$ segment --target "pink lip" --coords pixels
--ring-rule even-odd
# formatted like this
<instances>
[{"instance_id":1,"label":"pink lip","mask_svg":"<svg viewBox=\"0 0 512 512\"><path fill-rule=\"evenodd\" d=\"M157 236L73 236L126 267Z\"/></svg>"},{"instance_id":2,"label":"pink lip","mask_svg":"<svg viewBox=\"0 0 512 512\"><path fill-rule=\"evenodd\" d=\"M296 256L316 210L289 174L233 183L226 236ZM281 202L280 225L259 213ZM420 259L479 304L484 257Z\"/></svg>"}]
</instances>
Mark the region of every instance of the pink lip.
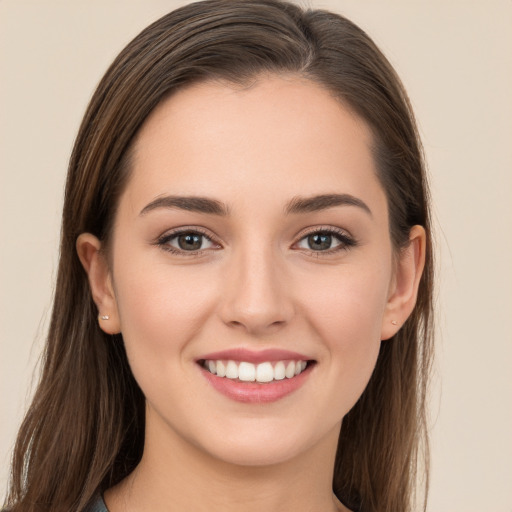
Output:
<instances>
[{"instance_id":1,"label":"pink lip","mask_svg":"<svg viewBox=\"0 0 512 512\"><path fill-rule=\"evenodd\" d=\"M259 351L252 351L240 348L206 354L197 360L200 371L214 389L232 400L245 403L265 403L274 402L281 399L299 389L308 379L315 364L308 364L307 368L297 376L267 383L245 382L215 375L211 373L200 364L205 360L222 360L245 361L255 364L263 362L286 361L311 361L311 358L299 353L285 350L273 349L267 349Z\"/></svg>"},{"instance_id":2,"label":"pink lip","mask_svg":"<svg viewBox=\"0 0 512 512\"><path fill-rule=\"evenodd\" d=\"M294 377L268 383L246 382L216 376L205 369L201 368L202 373L216 391L235 401L247 403L265 403L274 402L281 399L299 389L306 381L311 374L312 366L308 366L303 372Z\"/></svg>"},{"instance_id":3,"label":"pink lip","mask_svg":"<svg viewBox=\"0 0 512 512\"><path fill-rule=\"evenodd\" d=\"M265 362L292 360L297 361L307 361L312 359L304 354L280 349L266 349L259 351L253 351L242 348L236 348L227 350L210 353L198 358L197 361L206 360L222 360L245 361L255 364Z\"/></svg>"}]
</instances>

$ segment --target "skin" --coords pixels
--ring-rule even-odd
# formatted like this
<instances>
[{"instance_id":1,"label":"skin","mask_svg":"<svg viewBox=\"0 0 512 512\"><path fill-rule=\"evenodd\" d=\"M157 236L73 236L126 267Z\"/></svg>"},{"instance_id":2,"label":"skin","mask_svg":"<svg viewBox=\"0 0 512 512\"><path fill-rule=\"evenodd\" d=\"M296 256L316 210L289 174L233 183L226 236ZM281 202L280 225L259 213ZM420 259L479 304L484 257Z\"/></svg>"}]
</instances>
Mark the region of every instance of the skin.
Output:
<instances>
[{"instance_id":1,"label":"skin","mask_svg":"<svg viewBox=\"0 0 512 512\"><path fill-rule=\"evenodd\" d=\"M358 400L372 374L381 342L395 334L413 309L424 260L425 242L423 228L413 227L408 248L395 255L390 242L386 196L378 180L370 149L371 135L367 125L318 85L295 76L265 76L244 88L214 81L183 89L157 107L144 124L136 140L132 174L119 203L108 262L101 250L101 244L92 234L81 234L76 247L89 276L92 293L100 314L111 317L99 323L106 333L122 332L132 370L148 401L145 449L141 463L131 475L105 495L109 510L198 511L214 510L279 511L347 510L333 497L331 487L335 449L343 417ZM210 387L195 360L204 354L235 347L252 349L282 348L306 354L317 362L302 387L279 401L260 405L235 402ZM166 195L201 196L227 203L231 215L222 216L159 206L141 214L149 203ZM371 213L359 206L340 205L313 212L284 214L284 206L296 196L308 197L319 194L350 194L366 204ZM206 232L201 251L172 254L165 247L180 248L175 237L162 245L157 241L177 227ZM351 247L331 237L331 249L312 248L307 235L333 227L355 242Z\"/></svg>"}]
</instances>

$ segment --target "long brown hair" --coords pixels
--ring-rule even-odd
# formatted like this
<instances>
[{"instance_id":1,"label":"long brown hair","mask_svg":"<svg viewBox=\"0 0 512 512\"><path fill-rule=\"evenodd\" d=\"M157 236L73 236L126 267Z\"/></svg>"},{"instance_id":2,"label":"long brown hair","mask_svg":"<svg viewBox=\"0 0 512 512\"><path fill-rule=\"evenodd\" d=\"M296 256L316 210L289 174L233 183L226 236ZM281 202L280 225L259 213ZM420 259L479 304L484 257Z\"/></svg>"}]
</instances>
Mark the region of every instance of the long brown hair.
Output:
<instances>
[{"instance_id":1,"label":"long brown hair","mask_svg":"<svg viewBox=\"0 0 512 512\"><path fill-rule=\"evenodd\" d=\"M111 337L100 331L86 276L76 254L75 243L79 234L90 231L108 245L118 202L130 173L130 150L135 136L152 109L173 92L200 80L219 79L244 84L264 73L291 73L321 84L365 121L373 132L373 151L380 180L388 199L391 238L396 252L407 244L410 228L419 223L427 231L427 256L415 309L401 330L391 339L383 342L374 374L357 404L344 419L336 457L333 490L345 504L370 512L410 512L419 467L427 476L428 454L426 432L426 388L432 354L432 296L433 268L428 193L421 147L411 107L400 81L388 61L365 33L344 17L321 10L306 10L280 0L208 0L179 8L149 26L121 52L102 79L87 109L75 143L69 166L64 205L59 265L54 303L39 385L20 430L13 457L12 480L7 505L13 511L82 511L93 495L115 485L133 470L142 456L144 437L144 397L129 368L121 334Z\"/></svg>"}]
</instances>

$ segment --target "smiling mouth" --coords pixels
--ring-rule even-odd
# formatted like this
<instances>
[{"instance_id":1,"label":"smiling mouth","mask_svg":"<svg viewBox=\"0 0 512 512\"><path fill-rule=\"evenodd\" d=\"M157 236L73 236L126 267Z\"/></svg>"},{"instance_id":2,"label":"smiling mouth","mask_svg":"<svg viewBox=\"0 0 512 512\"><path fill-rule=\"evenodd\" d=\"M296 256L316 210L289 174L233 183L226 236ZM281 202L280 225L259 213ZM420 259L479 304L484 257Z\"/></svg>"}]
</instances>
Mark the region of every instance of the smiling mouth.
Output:
<instances>
[{"instance_id":1,"label":"smiling mouth","mask_svg":"<svg viewBox=\"0 0 512 512\"><path fill-rule=\"evenodd\" d=\"M267 361L256 364L245 361L223 360L204 359L197 362L210 373L218 377L228 379L236 382L247 383L254 382L264 384L291 379L299 375L314 364L314 360L291 360Z\"/></svg>"}]
</instances>

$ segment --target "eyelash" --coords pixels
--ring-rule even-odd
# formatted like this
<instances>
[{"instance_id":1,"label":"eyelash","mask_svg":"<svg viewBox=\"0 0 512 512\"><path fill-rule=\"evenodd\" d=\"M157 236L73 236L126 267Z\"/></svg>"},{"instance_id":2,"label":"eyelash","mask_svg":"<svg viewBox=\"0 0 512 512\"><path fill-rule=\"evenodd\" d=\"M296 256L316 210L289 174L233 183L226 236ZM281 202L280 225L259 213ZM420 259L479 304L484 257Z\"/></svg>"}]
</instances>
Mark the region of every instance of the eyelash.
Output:
<instances>
[{"instance_id":1,"label":"eyelash","mask_svg":"<svg viewBox=\"0 0 512 512\"><path fill-rule=\"evenodd\" d=\"M339 245L324 251L316 251L309 249L304 249L310 256L319 257L325 257L344 251L348 251L349 249L358 245L358 243L356 239L348 234L342 229L331 227L320 227L302 234L301 234L297 243L311 236L319 234L331 236L339 242Z\"/></svg>"},{"instance_id":2,"label":"eyelash","mask_svg":"<svg viewBox=\"0 0 512 512\"><path fill-rule=\"evenodd\" d=\"M297 243L310 236L319 234L332 236L340 243L333 248L323 251L318 251L303 249L310 255L316 257L328 256L339 252L348 250L358 245L358 241L339 228L328 227L322 227L302 234ZM195 228L178 229L162 236L157 239L155 245L172 254L185 257L199 257L209 249L202 249L195 251L188 251L175 248L168 243L183 234L198 235L205 238L214 244L221 245L217 241L203 230L199 228Z\"/></svg>"},{"instance_id":3,"label":"eyelash","mask_svg":"<svg viewBox=\"0 0 512 512\"><path fill-rule=\"evenodd\" d=\"M199 235L205 238L215 244L221 245L200 228L187 228L185 229L178 229L162 236L155 243L164 250L173 254L186 257L195 256L199 256L206 251L205 249L194 251L188 251L177 249L169 245L170 241L182 235L186 234Z\"/></svg>"}]
</instances>

